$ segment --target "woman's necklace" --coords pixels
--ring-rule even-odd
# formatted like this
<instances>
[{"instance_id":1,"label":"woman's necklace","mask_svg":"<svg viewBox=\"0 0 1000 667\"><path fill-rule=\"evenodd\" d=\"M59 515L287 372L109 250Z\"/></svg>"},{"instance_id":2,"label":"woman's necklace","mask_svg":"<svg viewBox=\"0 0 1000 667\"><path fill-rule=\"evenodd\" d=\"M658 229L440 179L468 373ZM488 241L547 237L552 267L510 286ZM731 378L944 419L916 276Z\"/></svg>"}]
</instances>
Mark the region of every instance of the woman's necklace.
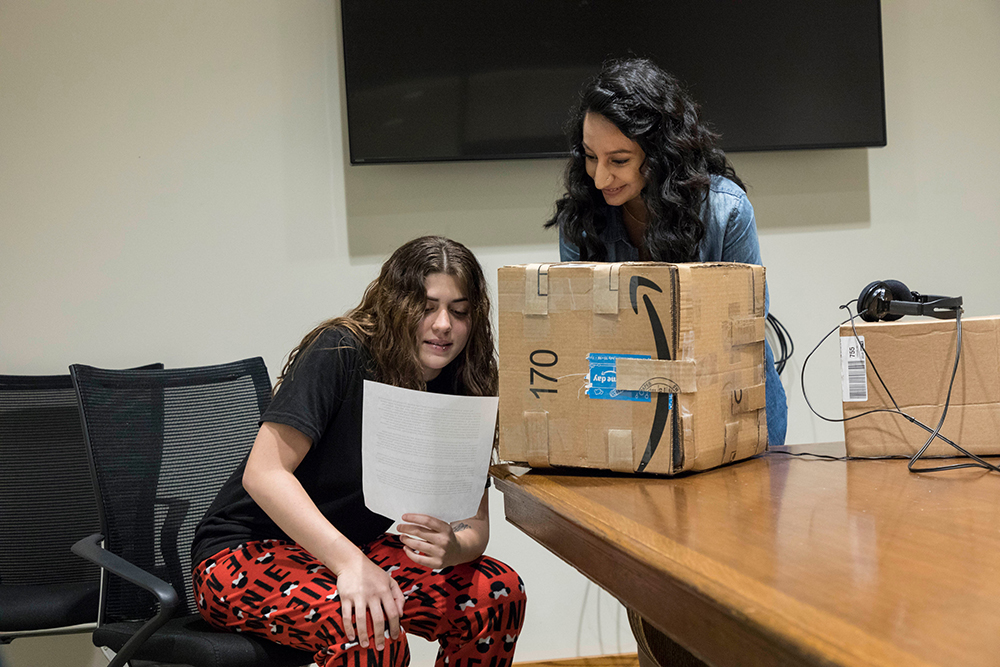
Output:
<instances>
[{"instance_id":1,"label":"woman's necklace","mask_svg":"<svg viewBox=\"0 0 1000 667\"><path fill-rule=\"evenodd\" d=\"M641 228L645 226L645 223L633 215L624 204L622 207L624 211L625 215L630 223L635 226Z\"/></svg>"},{"instance_id":2,"label":"woman's necklace","mask_svg":"<svg viewBox=\"0 0 1000 667\"><path fill-rule=\"evenodd\" d=\"M623 205L625 229L628 236L634 247L638 248L641 261L647 261L649 258L649 254L644 245L644 235L646 223L640 220L633 215L625 205Z\"/></svg>"}]
</instances>

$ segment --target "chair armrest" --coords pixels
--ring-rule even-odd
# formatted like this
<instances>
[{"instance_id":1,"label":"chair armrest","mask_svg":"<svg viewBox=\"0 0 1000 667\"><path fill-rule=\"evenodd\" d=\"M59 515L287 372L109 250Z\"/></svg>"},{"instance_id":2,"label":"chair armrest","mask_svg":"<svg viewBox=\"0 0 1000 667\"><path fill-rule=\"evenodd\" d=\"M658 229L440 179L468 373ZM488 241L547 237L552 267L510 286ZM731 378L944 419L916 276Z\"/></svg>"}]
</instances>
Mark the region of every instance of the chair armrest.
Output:
<instances>
[{"instance_id":1,"label":"chair armrest","mask_svg":"<svg viewBox=\"0 0 1000 667\"><path fill-rule=\"evenodd\" d=\"M73 553L100 566L106 570L154 594L158 601L160 608L156 615L145 623L140 628L122 647L107 667L120 667L126 664L135 652L150 636L173 616L178 604L178 595L170 584L164 581L102 547L103 535L98 533L81 539L72 546Z\"/></svg>"}]
</instances>

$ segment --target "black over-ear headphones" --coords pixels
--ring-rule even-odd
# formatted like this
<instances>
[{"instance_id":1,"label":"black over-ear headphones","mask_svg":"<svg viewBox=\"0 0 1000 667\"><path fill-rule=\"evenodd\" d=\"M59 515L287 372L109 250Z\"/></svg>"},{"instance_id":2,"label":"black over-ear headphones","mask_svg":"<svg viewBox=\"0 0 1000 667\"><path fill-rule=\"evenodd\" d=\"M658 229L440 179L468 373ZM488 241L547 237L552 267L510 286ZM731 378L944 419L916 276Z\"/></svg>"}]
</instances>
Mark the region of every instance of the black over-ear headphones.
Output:
<instances>
[{"instance_id":1,"label":"black over-ear headphones","mask_svg":"<svg viewBox=\"0 0 1000 667\"><path fill-rule=\"evenodd\" d=\"M950 297L935 295L925 295L910 291L907 286L896 280L871 282L861 292L858 299L858 309L860 317L865 321L895 321L906 315L928 316L940 319L955 319L964 302L962 296Z\"/></svg>"}]
</instances>

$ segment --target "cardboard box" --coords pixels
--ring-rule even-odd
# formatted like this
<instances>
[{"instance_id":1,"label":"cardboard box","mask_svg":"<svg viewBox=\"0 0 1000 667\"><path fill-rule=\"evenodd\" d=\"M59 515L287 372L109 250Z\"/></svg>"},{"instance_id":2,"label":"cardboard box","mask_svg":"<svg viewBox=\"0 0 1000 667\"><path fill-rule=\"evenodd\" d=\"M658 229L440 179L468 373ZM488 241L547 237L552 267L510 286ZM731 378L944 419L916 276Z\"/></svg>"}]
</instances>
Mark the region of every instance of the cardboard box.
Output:
<instances>
[{"instance_id":1,"label":"cardboard box","mask_svg":"<svg viewBox=\"0 0 1000 667\"><path fill-rule=\"evenodd\" d=\"M698 264L630 263L538 264L502 267L499 271L500 457L536 467L567 466L666 474L707 469L765 451L767 439L764 381L764 267L730 263Z\"/></svg>"},{"instance_id":2,"label":"cardboard box","mask_svg":"<svg viewBox=\"0 0 1000 667\"><path fill-rule=\"evenodd\" d=\"M955 321L924 318L905 318L895 322L855 323L857 334L862 338L867 356L863 358L849 324L841 327L843 414L846 419L874 409L893 409L893 402L872 369L872 362L900 409L933 430L940 419L954 366L957 340ZM946 419L940 433L976 455L1000 454L1000 350L1000 317L963 317L961 355ZM849 456L915 455L931 434L897 414L878 412L844 422L846 450ZM954 448L936 438L924 455L929 456L962 456Z\"/></svg>"}]
</instances>

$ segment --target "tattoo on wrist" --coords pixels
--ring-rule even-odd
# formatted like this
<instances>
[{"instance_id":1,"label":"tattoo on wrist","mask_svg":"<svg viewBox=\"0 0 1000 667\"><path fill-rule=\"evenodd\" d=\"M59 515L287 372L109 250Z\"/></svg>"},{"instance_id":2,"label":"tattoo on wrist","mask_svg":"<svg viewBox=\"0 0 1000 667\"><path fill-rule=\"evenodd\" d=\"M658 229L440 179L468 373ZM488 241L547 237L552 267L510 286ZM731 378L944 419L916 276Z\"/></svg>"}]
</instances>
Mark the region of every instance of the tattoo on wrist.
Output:
<instances>
[{"instance_id":1,"label":"tattoo on wrist","mask_svg":"<svg viewBox=\"0 0 1000 667\"><path fill-rule=\"evenodd\" d=\"M454 532L458 532L472 527L462 521L452 526Z\"/></svg>"}]
</instances>

